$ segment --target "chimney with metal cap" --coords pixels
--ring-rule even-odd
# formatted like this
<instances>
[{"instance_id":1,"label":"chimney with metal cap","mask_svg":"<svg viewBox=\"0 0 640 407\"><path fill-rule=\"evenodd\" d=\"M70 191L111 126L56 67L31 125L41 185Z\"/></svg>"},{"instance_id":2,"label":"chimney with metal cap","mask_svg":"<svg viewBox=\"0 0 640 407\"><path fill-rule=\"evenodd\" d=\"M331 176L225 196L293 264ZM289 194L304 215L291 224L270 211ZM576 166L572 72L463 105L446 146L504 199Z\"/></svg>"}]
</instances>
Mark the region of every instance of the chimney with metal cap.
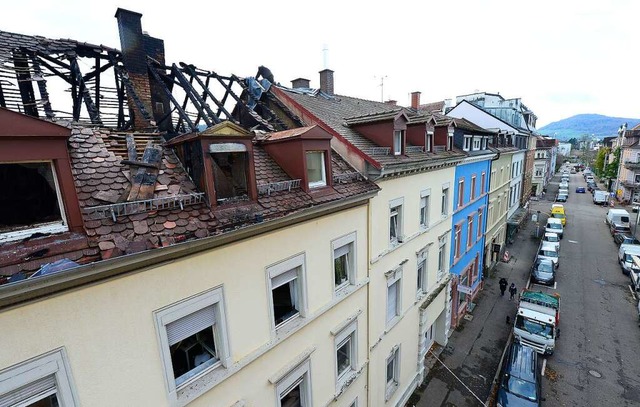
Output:
<instances>
[{"instance_id":1,"label":"chimney with metal cap","mask_svg":"<svg viewBox=\"0 0 640 407\"><path fill-rule=\"evenodd\" d=\"M329 69L325 69L319 72L320 76L320 90L325 93L330 95L334 95L334 71Z\"/></svg>"},{"instance_id":2,"label":"chimney with metal cap","mask_svg":"<svg viewBox=\"0 0 640 407\"><path fill-rule=\"evenodd\" d=\"M411 107L414 109L418 109L418 108L420 104L420 98L421 92L417 91L415 91L411 93Z\"/></svg>"},{"instance_id":3,"label":"chimney with metal cap","mask_svg":"<svg viewBox=\"0 0 640 407\"><path fill-rule=\"evenodd\" d=\"M310 80L308 79L302 78L298 78L291 81L292 84L292 88L296 89L297 88L310 88Z\"/></svg>"}]
</instances>

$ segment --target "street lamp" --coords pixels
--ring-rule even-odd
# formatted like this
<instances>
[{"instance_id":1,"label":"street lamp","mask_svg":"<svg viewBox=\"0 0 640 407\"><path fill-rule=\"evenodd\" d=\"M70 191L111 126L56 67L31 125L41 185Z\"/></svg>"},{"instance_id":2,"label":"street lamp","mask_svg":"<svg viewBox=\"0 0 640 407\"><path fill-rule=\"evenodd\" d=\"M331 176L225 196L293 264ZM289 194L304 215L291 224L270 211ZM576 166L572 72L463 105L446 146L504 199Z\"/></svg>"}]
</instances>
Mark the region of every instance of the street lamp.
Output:
<instances>
[{"instance_id":1,"label":"street lamp","mask_svg":"<svg viewBox=\"0 0 640 407\"><path fill-rule=\"evenodd\" d=\"M624 135L626 131L627 127L627 123L623 123L618 130L618 140L617 145L619 149L620 153L619 158L617 171L616 184L615 196L618 197L618 192L620 184L620 174L622 155L622 146L624 139Z\"/></svg>"}]
</instances>

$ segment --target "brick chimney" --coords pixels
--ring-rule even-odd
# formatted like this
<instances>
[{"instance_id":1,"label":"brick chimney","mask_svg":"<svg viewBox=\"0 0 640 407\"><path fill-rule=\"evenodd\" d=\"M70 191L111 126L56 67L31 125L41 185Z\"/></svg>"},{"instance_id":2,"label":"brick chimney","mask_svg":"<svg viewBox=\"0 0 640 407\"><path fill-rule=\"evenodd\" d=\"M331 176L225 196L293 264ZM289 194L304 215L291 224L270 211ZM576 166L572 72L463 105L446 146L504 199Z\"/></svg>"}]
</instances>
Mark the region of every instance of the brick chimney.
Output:
<instances>
[{"instance_id":1,"label":"brick chimney","mask_svg":"<svg viewBox=\"0 0 640 407\"><path fill-rule=\"evenodd\" d=\"M154 112L151 108L151 91L147 65L146 60L146 53L144 47L144 37L141 26L141 20L142 14L120 8L118 8L115 16L118 22L119 33L124 66L128 74L136 93L149 113ZM139 129L149 127L151 125L143 116L131 98L130 96L128 101L130 110L133 114L134 118L134 128Z\"/></svg>"},{"instance_id":2,"label":"brick chimney","mask_svg":"<svg viewBox=\"0 0 640 407\"><path fill-rule=\"evenodd\" d=\"M325 69L319 72L320 76L320 90L325 93L330 95L334 95L334 71L329 69Z\"/></svg>"},{"instance_id":3,"label":"brick chimney","mask_svg":"<svg viewBox=\"0 0 640 407\"><path fill-rule=\"evenodd\" d=\"M420 98L421 92L417 91L415 91L411 93L411 107L414 109L418 109L418 108L420 104Z\"/></svg>"},{"instance_id":4,"label":"brick chimney","mask_svg":"<svg viewBox=\"0 0 640 407\"><path fill-rule=\"evenodd\" d=\"M396 106L397 104L397 100L388 100L383 103L393 106Z\"/></svg>"},{"instance_id":5,"label":"brick chimney","mask_svg":"<svg viewBox=\"0 0 640 407\"><path fill-rule=\"evenodd\" d=\"M310 88L310 80L308 79L302 78L298 78L291 81L292 85L292 88Z\"/></svg>"}]
</instances>

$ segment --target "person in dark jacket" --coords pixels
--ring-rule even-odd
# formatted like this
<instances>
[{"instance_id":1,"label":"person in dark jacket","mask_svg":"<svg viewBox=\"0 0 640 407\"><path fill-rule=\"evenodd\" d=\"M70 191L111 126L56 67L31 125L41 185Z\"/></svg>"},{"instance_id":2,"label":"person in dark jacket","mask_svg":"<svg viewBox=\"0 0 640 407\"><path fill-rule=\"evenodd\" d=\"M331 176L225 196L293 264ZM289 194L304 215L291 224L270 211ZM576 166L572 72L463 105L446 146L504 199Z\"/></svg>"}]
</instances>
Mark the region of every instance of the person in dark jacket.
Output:
<instances>
[{"instance_id":1,"label":"person in dark jacket","mask_svg":"<svg viewBox=\"0 0 640 407\"><path fill-rule=\"evenodd\" d=\"M504 296L508 283L507 279L503 277L499 280L499 284L501 295L502 296Z\"/></svg>"},{"instance_id":2,"label":"person in dark jacket","mask_svg":"<svg viewBox=\"0 0 640 407\"><path fill-rule=\"evenodd\" d=\"M510 288L509 286L510 300L512 300L513 299L517 292L517 289L514 283L511 283Z\"/></svg>"}]
</instances>

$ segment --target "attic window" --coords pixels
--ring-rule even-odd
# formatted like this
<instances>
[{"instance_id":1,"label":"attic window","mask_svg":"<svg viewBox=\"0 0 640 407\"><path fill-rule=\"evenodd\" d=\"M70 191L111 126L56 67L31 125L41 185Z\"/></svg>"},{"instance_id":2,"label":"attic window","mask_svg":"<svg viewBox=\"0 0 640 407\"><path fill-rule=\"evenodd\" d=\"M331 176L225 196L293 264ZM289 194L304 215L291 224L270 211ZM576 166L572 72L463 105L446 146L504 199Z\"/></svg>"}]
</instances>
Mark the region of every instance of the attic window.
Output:
<instances>
[{"instance_id":1,"label":"attic window","mask_svg":"<svg viewBox=\"0 0 640 407\"><path fill-rule=\"evenodd\" d=\"M0 241L7 240L17 240L31 235L35 233L56 233L68 230L65 219L62 202L54 168L50 161L43 162L7 163L0 164L0 183L3 187L3 192L0 196Z\"/></svg>"},{"instance_id":2,"label":"attic window","mask_svg":"<svg viewBox=\"0 0 640 407\"><path fill-rule=\"evenodd\" d=\"M306 153L307 177L309 188L314 188L324 186L326 186L325 156L323 151L310 151Z\"/></svg>"},{"instance_id":3,"label":"attic window","mask_svg":"<svg viewBox=\"0 0 640 407\"><path fill-rule=\"evenodd\" d=\"M231 152L227 151L219 152L212 152L216 149L211 149L211 153L214 178L214 186L216 194L216 199L219 204L229 200L248 197L248 180L247 178L248 152Z\"/></svg>"},{"instance_id":4,"label":"attic window","mask_svg":"<svg viewBox=\"0 0 640 407\"><path fill-rule=\"evenodd\" d=\"M393 145L394 155L401 155L402 153L403 140L404 136L404 132L405 131L401 130L394 131Z\"/></svg>"}]
</instances>

